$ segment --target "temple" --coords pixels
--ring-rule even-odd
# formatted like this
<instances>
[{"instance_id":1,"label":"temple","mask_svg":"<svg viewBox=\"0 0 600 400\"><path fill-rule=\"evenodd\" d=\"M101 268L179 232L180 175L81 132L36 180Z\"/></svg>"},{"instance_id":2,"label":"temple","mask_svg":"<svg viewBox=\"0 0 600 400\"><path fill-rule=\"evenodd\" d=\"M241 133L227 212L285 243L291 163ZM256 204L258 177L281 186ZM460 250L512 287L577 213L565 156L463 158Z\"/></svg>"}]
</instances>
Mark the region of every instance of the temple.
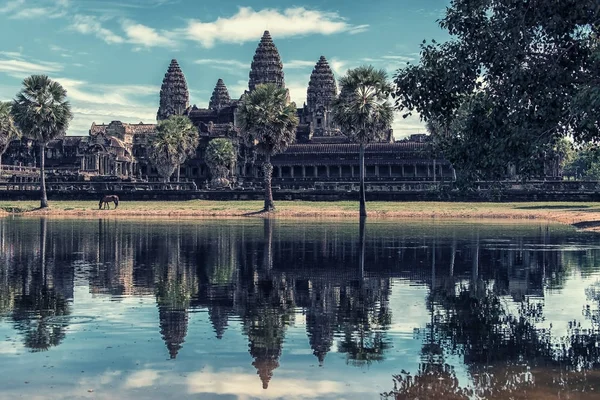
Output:
<instances>
[{"instance_id":1,"label":"temple","mask_svg":"<svg viewBox=\"0 0 600 400\"><path fill-rule=\"evenodd\" d=\"M161 121L173 115L187 115L198 130L201 139L196 154L182 165L179 174L184 181L193 182L200 188L210 180L210 173L204 161L204 151L209 141L215 138L230 138L239 144L238 162L230 180L238 187L261 185L260 157L242 143L236 121L236 110L243 96L261 84L272 83L285 88L284 64L269 32L265 30L250 65L248 91L232 98L223 79L217 80L207 109L190 104L188 87L184 73L177 60L171 60L161 86L157 120ZM350 142L335 124L331 114L332 103L338 95L337 81L324 55L317 60L307 85L306 103L297 108L299 123L296 134L296 141L284 152L273 157L273 185L290 189L333 188L352 190L352 183L357 181L359 175L358 146ZM76 179L155 181L159 179L156 169L150 164L147 154L147 144L156 131L156 124L114 122L92 123L88 136L67 136L49 143L45 156L48 169L72 176ZM410 138L395 142L390 128L380 142L368 145L366 151L366 178L368 182L440 181L453 179L454 173L451 165L445 159L434 159L430 157L423 135L414 135ZM28 138L12 142L3 159L4 164L36 167L38 147Z\"/></svg>"}]
</instances>

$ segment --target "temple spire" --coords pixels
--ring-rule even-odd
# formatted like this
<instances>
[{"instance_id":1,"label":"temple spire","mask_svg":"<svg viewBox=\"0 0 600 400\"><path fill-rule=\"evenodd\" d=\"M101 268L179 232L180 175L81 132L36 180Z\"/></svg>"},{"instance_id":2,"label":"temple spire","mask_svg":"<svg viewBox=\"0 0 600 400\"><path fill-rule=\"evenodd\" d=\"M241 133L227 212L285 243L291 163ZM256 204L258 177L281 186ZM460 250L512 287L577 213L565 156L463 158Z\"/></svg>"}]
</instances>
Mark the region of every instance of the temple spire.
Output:
<instances>
[{"instance_id":1,"label":"temple spire","mask_svg":"<svg viewBox=\"0 0 600 400\"><path fill-rule=\"evenodd\" d=\"M325 57L321 56L314 68L310 77L307 93L307 106L308 116L315 136L326 136L335 135L331 114L331 107L333 102L337 96L337 85L332 71Z\"/></svg>"},{"instance_id":2,"label":"temple spire","mask_svg":"<svg viewBox=\"0 0 600 400\"><path fill-rule=\"evenodd\" d=\"M257 85L269 83L273 83L281 87L285 87L283 68L279 53L270 35L269 31L265 31L256 50L251 66L251 70L249 76L249 91L254 90Z\"/></svg>"},{"instance_id":3,"label":"temple spire","mask_svg":"<svg viewBox=\"0 0 600 400\"><path fill-rule=\"evenodd\" d=\"M173 59L170 64L163 80L160 93L160 106L157 115L157 119L158 121L166 119L173 115L182 115L189 106L189 94L185 77L176 59Z\"/></svg>"},{"instance_id":4,"label":"temple spire","mask_svg":"<svg viewBox=\"0 0 600 400\"><path fill-rule=\"evenodd\" d=\"M218 79L217 83L212 94L209 104L209 109L216 110L218 111L225 107L229 106L231 101L227 88L224 83L222 79Z\"/></svg>"}]
</instances>

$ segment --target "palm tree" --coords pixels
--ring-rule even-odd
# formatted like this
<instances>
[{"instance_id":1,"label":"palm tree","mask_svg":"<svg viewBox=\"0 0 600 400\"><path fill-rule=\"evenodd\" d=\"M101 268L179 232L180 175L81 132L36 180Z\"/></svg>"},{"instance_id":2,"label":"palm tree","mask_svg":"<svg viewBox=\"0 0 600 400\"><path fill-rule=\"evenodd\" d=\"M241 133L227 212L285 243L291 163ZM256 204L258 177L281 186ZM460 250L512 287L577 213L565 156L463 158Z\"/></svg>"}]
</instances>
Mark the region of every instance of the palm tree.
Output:
<instances>
[{"instance_id":1,"label":"palm tree","mask_svg":"<svg viewBox=\"0 0 600 400\"><path fill-rule=\"evenodd\" d=\"M7 149L11 141L20 137L20 132L15 125L11 112L11 102L0 102L0 173L2 170L2 156Z\"/></svg>"},{"instance_id":2,"label":"palm tree","mask_svg":"<svg viewBox=\"0 0 600 400\"><path fill-rule=\"evenodd\" d=\"M389 131L393 118L393 110L391 105L387 100L391 91L391 86L388 82L386 73L382 70L376 70L371 66L363 66L349 71L339 82L341 89L339 98L334 101L332 109L334 122L341 128L342 132L352 141L359 144L360 184L359 196L360 204L360 217L367 217L365 199L365 171L364 158L365 146L369 143L382 140Z\"/></svg>"},{"instance_id":3,"label":"palm tree","mask_svg":"<svg viewBox=\"0 0 600 400\"><path fill-rule=\"evenodd\" d=\"M151 140L149 150L149 157L151 162L156 167L159 174L167 182L177 168L177 180L179 183L179 174L180 166L188 158L195 154L198 144L199 138L198 131L187 116L173 115L169 119L158 122L156 136Z\"/></svg>"},{"instance_id":4,"label":"palm tree","mask_svg":"<svg viewBox=\"0 0 600 400\"><path fill-rule=\"evenodd\" d=\"M264 211L269 212L275 210L272 193L271 183L273 167L270 160L272 156L285 150L295 139L295 134L298 123L295 103L289 101L289 96L287 90L274 84L258 85L253 91L245 95L238 111L238 119L243 136L247 143L255 145L257 151L264 156L263 168L265 191Z\"/></svg>"},{"instance_id":5,"label":"palm tree","mask_svg":"<svg viewBox=\"0 0 600 400\"><path fill-rule=\"evenodd\" d=\"M65 135L70 122L73 117L70 104L66 99L67 92L60 84L44 75L33 75L23 80L23 87L12 104L11 112L15 123L24 135L36 141L39 145L40 163L41 203L40 208L47 208L48 204L45 181L45 171L44 167L45 149L49 141Z\"/></svg>"}]
</instances>

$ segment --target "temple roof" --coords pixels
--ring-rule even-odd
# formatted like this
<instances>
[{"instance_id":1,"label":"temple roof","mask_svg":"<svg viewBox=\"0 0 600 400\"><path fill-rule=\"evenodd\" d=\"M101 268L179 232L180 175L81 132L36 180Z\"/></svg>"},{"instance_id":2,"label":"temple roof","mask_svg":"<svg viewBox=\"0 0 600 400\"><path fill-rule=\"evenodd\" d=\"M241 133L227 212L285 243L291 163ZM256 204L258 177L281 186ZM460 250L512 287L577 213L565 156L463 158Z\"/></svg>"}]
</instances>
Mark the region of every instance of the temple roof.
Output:
<instances>
[{"instance_id":1,"label":"temple roof","mask_svg":"<svg viewBox=\"0 0 600 400\"><path fill-rule=\"evenodd\" d=\"M218 79L217 83L212 94L209 104L209 109L219 110L230 105L231 100L227 88L224 83L222 79Z\"/></svg>"},{"instance_id":2,"label":"temple roof","mask_svg":"<svg viewBox=\"0 0 600 400\"><path fill-rule=\"evenodd\" d=\"M152 134L156 133L156 124L145 124L141 122L138 124L134 124L122 123L117 121L124 129L124 133L133 135L138 134ZM90 129L90 135L93 136L100 134L106 134L108 127L116 122L112 122L109 124L102 124L98 125L93 123Z\"/></svg>"},{"instance_id":3,"label":"temple roof","mask_svg":"<svg viewBox=\"0 0 600 400\"><path fill-rule=\"evenodd\" d=\"M354 143L341 143L331 144L327 143L319 144L308 143L304 144L291 144L283 154L306 154L329 153L354 153L358 154L359 149L359 145ZM397 143L376 143L368 144L365 149L365 153L393 153L410 151L411 152L424 150L427 144L410 142L399 142Z\"/></svg>"},{"instance_id":4,"label":"temple roof","mask_svg":"<svg viewBox=\"0 0 600 400\"><path fill-rule=\"evenodd\" d=\"M160 106L157 115L157 120L162 120L167 119L173 115L182 115L189 105L189 93L185 77L176 59L173 59L170 64L163 80L160 93Z\"/></svg>"},{"instance_id":5,"label":"temple roof","mask_svg":"<svg viewBox=\"0 0 600 400\"><path fill-rule=\"evenodd\" d=\"M314 110L321 105L329 107L337 95L337 85L332 71L325 57L321 56L314 68L311 74L307 91L307 105L310 110Z\"/></svg>"},{"instance_id":6,"label":"temple roof","mask_svg":"<svg viewBox=\"0 0 600 400\"><path fill-rule=\"evenodd\" d=\"M281 87L285 87L283 68L279 53L270 35L269 31L265 31L261 39L257 48L251 64L251 69L249 75L249 91L254 90L257 85L268 83L274 83Z\"/></svg>"}]
</instances>

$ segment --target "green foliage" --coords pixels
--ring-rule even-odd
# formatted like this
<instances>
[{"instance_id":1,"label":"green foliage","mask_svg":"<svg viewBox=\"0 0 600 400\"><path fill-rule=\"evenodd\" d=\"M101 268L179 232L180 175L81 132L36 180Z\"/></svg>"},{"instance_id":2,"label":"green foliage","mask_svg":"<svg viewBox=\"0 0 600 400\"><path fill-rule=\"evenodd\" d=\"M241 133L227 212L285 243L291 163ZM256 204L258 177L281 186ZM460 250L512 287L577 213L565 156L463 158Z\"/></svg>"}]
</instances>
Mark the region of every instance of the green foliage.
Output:
<instances>
[{"instance_id":1,"label":"green foliage","mask_svg":"<svg viewBox=\"0 0 600 400\"><path fill-rule=\"evenodd\" d=\"M245 95L238 110L238 120L242 135L245 141L265 157L263 169L265 192L265 200L264 211L270 211L274 210L271 185L272 173L273 168L270 161L270 157L285 150L289 145L295 141L296 128L299 122L296 113L296 104L289 101L289 95L286 89L273 84L258 85L252 92Z\"/></svg>"},{"instance_id":2,"label":"green foliage","mask_svg":"<svg viewBox=\"0 0 600 400\"><path fill-rule=\"evenodd\" d=\"M391 86L387 79L387 74L382 70L376 70L371 66L364 66L349 71L339 81L340 89L340 96L333 102L333 120L341 129L342 133L348 137L351 141L364 144L385 139L385 135L389 132L393 118L393 109L388 100L391 90Z\"/></svg>"},{"instance_id":3,"label":"green foliage","mask_svg":"<svg viewBox=\"0 0 600 400\"><path fill-rule=\"evenodd\" d=\"M40 146L40 158L41 208L48 207L45 179L44 151L48 141L64 136L73 117L70 104L66 99L67 92L60 84L44 75L33 75L23 80L23 88L17 95L12 104L11 111L15 124L25 136L37 141Z\"/></svg>"},{"instance_id":4,"label":"green foliage","mask_svg":"<svg viewBox=\"0 0 600 400\"><path fill-rule=\"evenodd\" d=\"M274 84L258 85L255 90L244 96L243 100L238 110L239 124L242 133L247 143L254 145L260 154L273 155L284 151L288 145L294 142L298 122L295 103L289 101L287 90Z\"/></svg>"},{"instance_id":5,"label":"green foliage","mask_svg":"<svg viewBox=\"0 0 600 400\"><path fill-rule=\"evenodd\" d=\"M598 121L598 85L600 73L597 63L596 35L599 28L600 9L596 0L540 0L518 1L496 0L453 0L439 24L453 36L451 40L443 44L423 42L420 65L410 65L398 71L395 80L396 106L408 116L416 110L439 136L447 136L438 141L439 148L463 175L470 179L499 179L508 166L512 166L518 175L525 177L542 173L545 161L559 139L571 133L577 140L594 140L600 137Z\"/></svg>"},{"instance_id":6,"label":"green foliage","mask_svg":"<svg viewBox=\"0 0 600 400\"><path fill-rule=\"evenodd\" d=\"M11 112L11 102L0 102L0 158L8 147L11 141L20 137L21 135L14 122Z\"/></svg>"},{"instance_id":7,"label":"green foliage","mask_svg":"<svg viewBox=\"0 0 600 400\"><path fill-rule=\"evenodd\" d=\"M571 178L589 180L600 180L600 150L596 145L588 144L575 151L566 161L564 167L564 176Z\"/></svg>"},{"instance_id":8,"label":"green foliage","mask_svg":"<svg viewBox=\"0 0 600 400\"><path fill-rule=\"evenodd\" d=\"M236 152L231 140L223 138L217 138L210 141L206 149L205 156L205 161L209 168L213 179L213 181L222 181L226 179L235 164L237 157Z\"/></svg>"},{"instance_id":9,"label":"green foliage","mask_svg":"<svg viewBox=\"0 0 600 400\"><path fill-rule=\"evenodd\" d=\"M186 116L173 115L168 119L159 122L157 126L157 132L150 142L149 149L149 158L151 162L156 168L159 174L167 181L176 169L189 157L195 154L199 139L198 132L196 128Z\"/></svg>"},{"instance_id":10,"label":"green foliage","mask_svg":"<svg viewBox=\"0 0 600 400\"><path fill-rule=\"evenodd\" d=\"M347 136L350 140L359 144L360 187L359 191L360 217L366 217L364 150L365 144L383 140L390 131L390 127L393 120L393 109L388 100L391 90L391 86L387 79L387 74L382 70L376 70L371 66L364 66L349 71L340 80L340 95L333 103L332 112L334 122L340 127L343 134Z\"/></svg>"},{"instance_id":11,"label":"green foliage","mask_svg":"<svg viewBox=\"0 0 600 400\"><path fill-rule=\"evenodd\" d=\"M51 140L65 135L72 118L71 105L66 99L67 92L60 84L44 75L33 75L23 80L23 87L13 102L11 111L15 123L24 135L45 145Z\"/></svg>"}]
</instances>

